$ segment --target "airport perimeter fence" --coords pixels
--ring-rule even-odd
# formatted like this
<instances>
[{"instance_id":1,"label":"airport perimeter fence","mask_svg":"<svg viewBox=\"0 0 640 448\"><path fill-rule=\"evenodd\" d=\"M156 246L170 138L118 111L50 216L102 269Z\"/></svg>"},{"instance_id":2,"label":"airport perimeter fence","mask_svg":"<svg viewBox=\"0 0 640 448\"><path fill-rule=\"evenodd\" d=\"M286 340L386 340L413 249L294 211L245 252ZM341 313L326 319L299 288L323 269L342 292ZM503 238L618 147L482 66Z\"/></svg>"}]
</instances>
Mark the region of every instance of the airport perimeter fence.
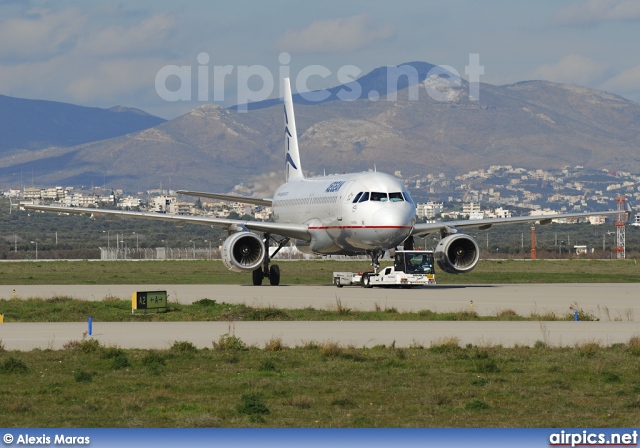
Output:
<instances>
[{"instance_id":1,"label":"airport perimeter fence","mask_svg":"<svg viewBox=\"0 0 640 448\"><path fill-rule=\"evenodd\" d=\"M167 248L163 247L155 248L120 248L120 249L100 247L100 259L103 260L221 260L221 254L220 249L198 248ZM369 256L353 256L337 255L320 257L307 255L295 250L283 250L274 257L274 259L284 260L317 259L340 260L369 259Z\"/></svg>"}]
</instances>

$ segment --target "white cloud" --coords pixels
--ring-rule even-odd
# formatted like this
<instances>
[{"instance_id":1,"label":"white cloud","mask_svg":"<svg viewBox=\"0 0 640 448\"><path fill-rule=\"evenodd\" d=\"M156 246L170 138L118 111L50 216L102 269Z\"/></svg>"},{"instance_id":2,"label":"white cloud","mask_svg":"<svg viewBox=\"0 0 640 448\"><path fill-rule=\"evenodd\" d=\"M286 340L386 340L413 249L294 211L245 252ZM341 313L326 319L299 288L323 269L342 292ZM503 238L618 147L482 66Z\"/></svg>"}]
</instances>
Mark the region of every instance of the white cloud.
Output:
<instances>
[{"instance_id":1,"label":"white cloud","mask_svg":"<svg viewBox=\"0 0 640 448\"><path fill-rule=\"evenodd\" d=\"M388 25L376 27L371 23L371 19L368 13L347 18L340 18L313 22L306 28L299 30L288 30L278 41L276 46L279 50L294 53L332 53L349 52L357 50L378 41L387 40L395 34L392 26Z\"/></svg>"},{"instance_id":2,"label":"white cloud","mask_svg":"<svg viewBox=\"0 0 640 448\"><path fill-rule=\"evenodd\" d=\"M74 44L84 31L88 18L75 8L70 8L56 12L38 8L29 10L24 16L5 20L0 23L0 56L20 60L27 60L37 58L47 58L61 53Z\"/></svg>"},{"instance_id":3,"label":"white cloud","mask_svg":"<svg viewBox=\"0 0 640 448\"><path fill-rule=\"evenodd\" d=\"M599 63L587 57L575 54L571 54L563 58L555 64L551 65L543 65L539 67L533 72L532 76L537 79L541 79L556 82L587 86L602 79L608 69L607 65Z\"/></svg>"},{"instance_id":4,"label":"white cloud","mask_svg":"<svg viewBox=\"0 0 640 448\"><path fill-rule=\"evenodd\" d=\"M640 3L636 0L584 0L579 2L572 4L558 12L555 16L556 23L574 25L594 25L599 23L615 21L636 21L640 20Z\"/></svg>"},{"instance_id":5,"label":"white cloud","mask_svg":"<svg viewBox=\"0 0 640 448\"><path fill-rule=\"evenodd\" d=\"M640 91L640 65L627 69L621 72L603 83L602 88L609 91L628 92Z\"/></svg>"},{"instance_id":6,"label":"white cloud","mask_svg":"<svg viewBox=\"0 0 640 448\"><path fill-rule=\"evenodd\" d=\"M133 96L151 98L155 95L155 75L162 66L175 63L166 47L172 40L177 20L170 14L153 14L135 18L126 25L114 24L113 20L104 21L98 12L81 12L74 8L66 8L54 12L43 9L32 9L20 15L0 22L0 87L3 93L30 98L38 98L77 103L108 106L124 103L131 106Z\"/></svg>"},{"instance_id":7,"label":"white cloud","mask_svg":"<svg viewBox=\"0 0 640 448\"><path fill-rule=\"evenodd\" d=\"M90 34L79 43L77 48L78 54L97 56L115 55L120 56L138 54L148 54L152 52L161 51L166 43L167 36L176 27L176 21L174 17L168 14L157 14L129 27L114 25Z\"/></svg>"}]
</instances>

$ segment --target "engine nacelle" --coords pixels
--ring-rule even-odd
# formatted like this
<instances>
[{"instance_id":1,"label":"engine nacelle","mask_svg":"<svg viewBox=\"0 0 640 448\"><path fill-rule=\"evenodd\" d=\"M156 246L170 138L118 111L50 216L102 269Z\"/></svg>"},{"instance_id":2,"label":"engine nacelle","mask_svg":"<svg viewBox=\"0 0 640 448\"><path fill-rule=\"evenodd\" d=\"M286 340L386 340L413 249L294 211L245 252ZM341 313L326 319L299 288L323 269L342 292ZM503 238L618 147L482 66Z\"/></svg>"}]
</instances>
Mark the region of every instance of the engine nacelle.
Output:
<instances>
[{"instance_id":1,"label":"engine nacelle","mask_svg":"<svg viewBox=\"0 0 640 448\"><path fill-rule=\"evenodd\" d=\"M222 260L227 268L235 272L241 272L252 271L260 267L265 257L265 247L261 237L251 232L239 232L233 234L226 239L222 246Z\"/></svg>"},{"instance_id":2,"label":"engine nacelle","mask_svg":"<svg viewBox=\"0 0 640 448\"><path fill-rule=\"evenodd\" d=\"M446 237L441 240L436 247L434 257L437 261L439 268L445 272L452 274L467 273L472 271L478 263L480 250L475 240L470 236L463 234L454 234Z\"/></svg>"}]
</instances>

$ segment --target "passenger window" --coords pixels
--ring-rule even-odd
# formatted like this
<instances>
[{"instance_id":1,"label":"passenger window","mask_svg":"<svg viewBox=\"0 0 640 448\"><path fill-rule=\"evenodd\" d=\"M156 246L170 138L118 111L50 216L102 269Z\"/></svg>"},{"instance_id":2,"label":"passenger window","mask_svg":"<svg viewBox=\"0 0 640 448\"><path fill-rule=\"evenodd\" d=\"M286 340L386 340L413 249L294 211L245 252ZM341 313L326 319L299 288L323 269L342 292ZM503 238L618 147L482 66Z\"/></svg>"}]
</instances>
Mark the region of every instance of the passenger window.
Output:
<instances>
[{"instance_id":1,"label":"passenger window","mask_svg":"<svg viewBox=\"0 0 640 448\"><path fill-rule=\"evenodd\" d=\"M363 193L364 192L361 192L357 194L353 201L353 203L357 203Z\"/></svg>"},{"instance_id":2,"label":"passenger window","mask_svg":"<svg viewBox=\"0 0 640 448\"><path fill-rule=\"evenodd\" d=\"M362 196L359 201L360 203L365 202L369 200L369 192L364 192Z\"/></svg>"},{"instance_id":3,"label":"passenger window","mask_svg":"<svg viewBox=\"0 0 640 448\"><path fill-rule=\"evenodd\" d=\"M396 193L389 193L389 198L391 202L403 202L404 200L402 193L398 192L394 192Z\"/></svg>"},{"instance_id":4,"label":"passenger window","mask_svg":"<svg viewBox=\"0 0 640 448\"><path fill-rule=\"evenodd\" d=\"M386 193L376 192L372 192L371 195L371 200L373 201L377 201L384 202L388 201L388 197Z\"/></svg>"}]
</instances>

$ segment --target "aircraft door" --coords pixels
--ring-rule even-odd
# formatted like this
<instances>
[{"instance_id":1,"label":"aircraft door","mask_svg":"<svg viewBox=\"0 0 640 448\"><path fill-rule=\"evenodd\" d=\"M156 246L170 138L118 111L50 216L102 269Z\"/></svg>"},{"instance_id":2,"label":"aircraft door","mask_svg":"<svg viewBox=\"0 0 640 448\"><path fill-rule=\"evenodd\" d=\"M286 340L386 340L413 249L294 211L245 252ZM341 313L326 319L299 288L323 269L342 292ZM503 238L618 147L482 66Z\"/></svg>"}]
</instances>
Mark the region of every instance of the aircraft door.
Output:
<instances>
[{"instance_id":1,"label":"aircraft door","mask_svg":"<svg viewBox=\"0 0 640 448\"><path fill-rule=\"evenodd\" d=\"M354 192L350 191L353 185L354 181L350 179L338 192L338 199L336 203L337 211L337 220L342 223L343 217L343 210L348 207L352 200L355 194Z\"/></svg>"}]
</instances>

